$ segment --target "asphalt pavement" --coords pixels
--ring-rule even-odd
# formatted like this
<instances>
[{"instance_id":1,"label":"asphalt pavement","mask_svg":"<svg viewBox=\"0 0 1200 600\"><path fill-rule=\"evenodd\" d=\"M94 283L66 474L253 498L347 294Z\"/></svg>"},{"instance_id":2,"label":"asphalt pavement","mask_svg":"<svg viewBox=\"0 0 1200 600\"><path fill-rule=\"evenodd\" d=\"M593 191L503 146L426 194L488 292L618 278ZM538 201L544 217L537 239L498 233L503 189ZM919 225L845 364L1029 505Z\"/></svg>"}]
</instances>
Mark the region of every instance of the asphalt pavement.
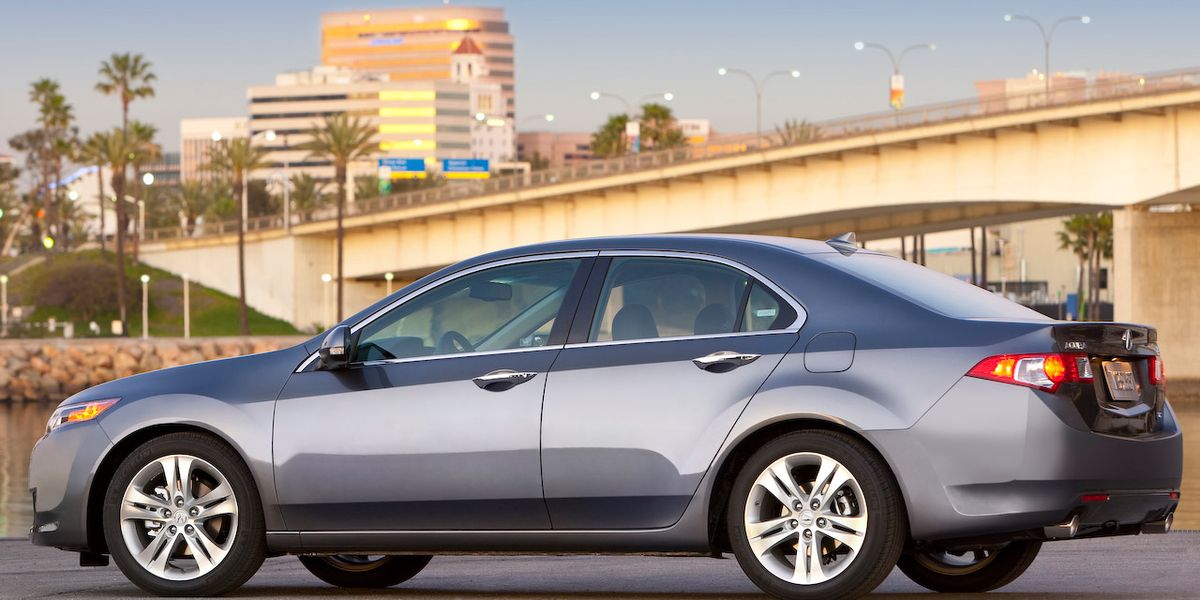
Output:
<instances>
[{"instance_id":1,"label":"asphalt pavement","mask_svg":"<svg viewBox=\"0 0 1200 600\"><path fill-rule=\"evenodd\" d=\"M672 598L726 599L765 598L744 576L733 558L724 559L650 556L470 556L438 556L419 576L400 586L372 594L334 589L307 573L294 557L272 558L235 596L261 598L317 598L343 596L420 599L523 600L566 598L573 600L628 598L658 600ZM1044 598L1067 599L1098 598L1131 599L1200 598L1200 532L1177 532L1171 534L1048 543L1025 576L991 596L1006 600ZM30 545L26 540L0 540L0 598L119 598L142 597L140 590L126 581L116 567L79 568L76 554ZM926 593L895 570L872 598L909 598ZM949 599L961 596L927 594L929 598Z\"/></svg>"}]
</instances>

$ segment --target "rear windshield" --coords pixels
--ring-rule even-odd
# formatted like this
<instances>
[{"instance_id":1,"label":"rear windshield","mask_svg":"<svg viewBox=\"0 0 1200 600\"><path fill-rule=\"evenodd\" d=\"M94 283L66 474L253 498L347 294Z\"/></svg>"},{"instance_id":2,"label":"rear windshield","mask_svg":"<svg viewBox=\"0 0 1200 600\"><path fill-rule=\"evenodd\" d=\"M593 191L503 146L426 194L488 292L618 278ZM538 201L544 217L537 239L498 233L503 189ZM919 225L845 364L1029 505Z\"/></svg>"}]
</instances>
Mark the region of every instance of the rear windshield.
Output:
<instances>
[{"instance_id":1,"label":"rear windshield","mask_svg":"<svg viewBox=\"0 0 1200 600\"><path fill-rule=\"evenodd\" d=\"M822 258L829 265L927 308L954 318L980 318L1049 319L1040 313L973 285L904 260L886 255L859 253L847 256L836 253L809 256Z\"/></svg>"}]
</instances>

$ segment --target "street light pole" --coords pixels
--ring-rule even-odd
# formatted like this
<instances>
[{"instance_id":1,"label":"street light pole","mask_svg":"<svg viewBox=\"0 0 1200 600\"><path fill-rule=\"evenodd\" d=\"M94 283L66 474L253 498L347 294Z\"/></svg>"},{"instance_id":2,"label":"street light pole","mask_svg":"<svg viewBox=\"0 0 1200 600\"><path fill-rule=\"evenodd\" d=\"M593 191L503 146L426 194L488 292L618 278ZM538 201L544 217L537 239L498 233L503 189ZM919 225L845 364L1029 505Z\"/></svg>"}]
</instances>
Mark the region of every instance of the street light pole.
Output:
<instances>
[{"instance_id":1,"label":"street light pole","mask_svg":"<svg viewBox=\"0 0 1200 600\"><path fill-rule=\"evenodd\" d=\"M183 334L185 339L190 339L190 279L187 273L182 273L183 293Z\"/></svg>"},{"instance_id":2,"label":"street light pole","mask_svg":"<svg viewBox=\"0 0 1200 600\"><path fill-rule=\"evenodd\" d=\"M8 322L9 312L7 288L8 279L8 275L0 275L0 311L2 322L2 335L7 336L8 332Z\"/></svg>"},{"instance_id":3,"label":"street light pole","mask_svg":"<svg viewBox=\"0 0 1200 600\"><path fill-rule=\"evenodd\" d=\"M1047 104L1049 103L1051 75L1050 71L1051 47L1054 34L1060 25L1070 22L1079 22L1086 25L1090 22L1090 17L1085 15L1063 17L1055 21L1047 28L1036 18L1027 15L1007 14L1003 16L1005 22L1012 22L1017 20L1029 22L1036 26L1042 36L1044 47L1044 92Z\"/></svg>"},{"instance_id":4,"label":"street light pole","mask_svg":"<svg viewBox=\"0 0 1200 600\"><path fill-rule=\"evenodd\" d=\"M755 78L752 74L745 70L736 68L726 68L722 67L717 70L719 76L724 76L731 73L741 75L751 82L754 89L756 100L756 143L760 149L762 146L762 123L763 101L763 93L765 86L773 77L786 75L795 78L799 78L800 74L799 70L782 70L769 73L760 81Z\"/></svg>"},{"instance_id":5,"label":"street light pole","mask_svg":"<svg viewBox=\"0 0 1200 600\"><path fill-rule=\"evenodd\" d=\"M893 70L893 76L898 78L902 76L902 63L907 54L914 50L926 49L932 51L936 51L937 47L935 43L928 43L914 44L906 47L897 55L892 52L887 46L877 43L859 41L854 44L854 48L859 51L862 51L869 48L878 50L884 52L888 57ZM892 102L892 105L895 110L900 110L904 104L902 99L898 102Z\"/></svg>"},{"instance_id":6,"label":"street light pole","mask_svg":"<svg viewBox=\"0 0 1200 600\"><path fill-rule=\"evenodd\" d=\"M387 272L383 275L386 282L386 295L390 296L392 292L392 283L395 275L391 272Z\"/></svg>"},{"instance_id":7,"label":"street light pole","mask_svg":"<svg viewBox=\"0 0 1200 600\"><path fill-rule=\"evenodd\" d=\"M328 273L321 274L321 281L323 282L324 294L324 313L323 317L328 325L332 325L333 321L332 317L330 315L330 283L332 280L332 275Z\"/></svg>"},{"instance_id":8,"label":"street light pole","mask_svg":"<svg viewBox=\"0 0 1200 600\"><path fill-rule=\"evenodd\" d=\"M150 278L148 274L143 274L140 278L142 286L142 339L148 339L148 285Z\"/></svg>"}]
</instances>

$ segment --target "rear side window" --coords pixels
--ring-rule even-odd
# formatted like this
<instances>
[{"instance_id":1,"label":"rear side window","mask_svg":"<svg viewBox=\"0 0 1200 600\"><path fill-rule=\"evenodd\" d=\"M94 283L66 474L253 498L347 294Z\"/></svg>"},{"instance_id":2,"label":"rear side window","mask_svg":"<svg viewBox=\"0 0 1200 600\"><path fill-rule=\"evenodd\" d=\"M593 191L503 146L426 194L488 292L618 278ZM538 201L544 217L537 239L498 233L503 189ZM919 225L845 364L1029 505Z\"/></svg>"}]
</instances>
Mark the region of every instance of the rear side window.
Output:
<instances>
[{"instance_id":1,"label":"rear side window","mask_svg":"<svg viewBox=\"0 0 1200 600\"><path fill-rule=\"evenodd\" d=\"M769 289L738 269L704 260L651 257L621 257L613 260L609 268L589 337L589 341L613 341L750 332L784 328L796 320L796 312Z\"/></svg>"},{"instance_id":2,"label":"rear side window","mask_svg":"<svg viewBox=\"0 0 1200 600\"><path fill-rule=\"evenodd\" d=\"M836 253L808 255L833 267L934 311L955 318L1002 318L1050 320L1042 314L976 286L907 261L886 255L859 253L847 256Z\"/></svg>"}]
</instances>

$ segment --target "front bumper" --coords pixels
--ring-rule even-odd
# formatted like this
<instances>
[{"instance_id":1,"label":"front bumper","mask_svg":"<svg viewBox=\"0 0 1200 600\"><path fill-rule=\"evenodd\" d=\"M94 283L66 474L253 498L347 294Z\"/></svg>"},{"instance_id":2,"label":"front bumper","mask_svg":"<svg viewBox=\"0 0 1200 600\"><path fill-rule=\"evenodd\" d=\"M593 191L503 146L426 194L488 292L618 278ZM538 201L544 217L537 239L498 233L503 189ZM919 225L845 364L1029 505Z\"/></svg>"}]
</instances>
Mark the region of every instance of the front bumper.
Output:
<instances>
[{"instance_id":1,"label":"front bumper","mask_svg":"<svg viewBox=\"0 0 1200 600\"><path fill-rule=\"evenodd\" d=\"M1092 432L1068 400L1027 388L965 377L909 430L870 432L870 436L894 468L905 496L914 540L934 540L1028 532L1061 523L1079 515L1079 535L1127 532L1143 523L1163 519L1177 507L1182 471L1182 434L1168 404L1164 411L1162 432L1138 438L1119 437ZM1087 496L1107 493L1111 498L1101 502Z\"/></svg>"},{"instance_id":2,"label":"front bumper","mask_svg":"<svg viewBox=\"0 0 1200 600\"><path fill-rule=\"evenodd\" d=\"M101 459L112 446L112 442L95 421L64 426L38 441L31 454L29 472L30 493L33 499L33 521L30 531L30 538L33 544L80 551L88 550L87 510L91 483Z\"/></svg>"}]
</instances>

